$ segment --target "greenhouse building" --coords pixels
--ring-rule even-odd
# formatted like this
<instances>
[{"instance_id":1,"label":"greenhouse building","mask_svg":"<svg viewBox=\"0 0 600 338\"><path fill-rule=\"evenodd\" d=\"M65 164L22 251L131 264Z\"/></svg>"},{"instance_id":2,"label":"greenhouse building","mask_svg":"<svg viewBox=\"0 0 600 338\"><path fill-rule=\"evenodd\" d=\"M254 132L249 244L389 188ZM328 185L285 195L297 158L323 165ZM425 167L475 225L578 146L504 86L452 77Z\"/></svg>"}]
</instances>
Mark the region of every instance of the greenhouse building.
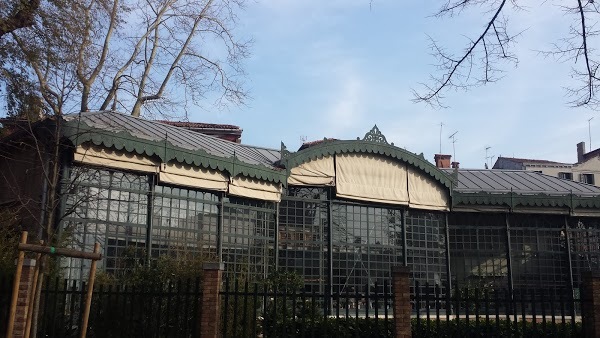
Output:
<instances>
[{"instance_id":1,"label":"greenhouse building","mask_svg":"<svg viewBox=\"0 0 600 338\"><path fill-rule=\"evenodd\" d=\"M226 276L260 279L277 270L292 270L303 276L309 290L342 292L360 290L388 279L393 265L409 265L414 282L444 285L455 283L517 290L535 287L550 290L580 287L582 271L600 269L600 188L533 172L506 170L473 170L458 168L439 168L423 157L390 144L376 127L357 140L325 140L307 144L296 152L289 152L282 143L279 150L244 145L176 126L109 111L76 114L65 118L61 132L63 139L61 214L57 219L56 229L68 236L72 247L90 251L96 241L101 244L103 256L100 266L108 273L118 272L123 266L124 257L148 260L165 255L191 255L225 263ZM86 262L64 260L69 278L81 278L89 268ZM2 202L10 199L10 190L3 189ZM15 172L11 184L19 184L18 176L28 174ZM19 138L12 134L12 143Z\"/></svg>"}]
</instances>

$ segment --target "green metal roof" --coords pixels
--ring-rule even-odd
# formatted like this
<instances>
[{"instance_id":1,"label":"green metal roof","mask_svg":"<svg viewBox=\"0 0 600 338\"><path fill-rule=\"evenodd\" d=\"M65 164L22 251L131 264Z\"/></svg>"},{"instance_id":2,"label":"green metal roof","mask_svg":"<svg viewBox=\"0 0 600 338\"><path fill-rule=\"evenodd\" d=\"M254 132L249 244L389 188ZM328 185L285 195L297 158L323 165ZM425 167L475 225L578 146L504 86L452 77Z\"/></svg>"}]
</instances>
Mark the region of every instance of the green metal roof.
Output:
<instances>
[{"instance_id":1,"label":"green metal roof","mask_svg":"<svg viewBox=\"0 0 600 338\"><path fill-rule=\"evenodd\" d=\"M129 115L111 111L102 111L76 114L65 117L66 122L63 131L63 136L68 138L75 146L86 142L145 155L159 158L162 162L175 161L227 172L232 176L240 175L285 184L287 179L285 171L273 165L279 158L279 151L272 149L243 145L185 129L135 117Z\"/></svg>"}]
</instances>

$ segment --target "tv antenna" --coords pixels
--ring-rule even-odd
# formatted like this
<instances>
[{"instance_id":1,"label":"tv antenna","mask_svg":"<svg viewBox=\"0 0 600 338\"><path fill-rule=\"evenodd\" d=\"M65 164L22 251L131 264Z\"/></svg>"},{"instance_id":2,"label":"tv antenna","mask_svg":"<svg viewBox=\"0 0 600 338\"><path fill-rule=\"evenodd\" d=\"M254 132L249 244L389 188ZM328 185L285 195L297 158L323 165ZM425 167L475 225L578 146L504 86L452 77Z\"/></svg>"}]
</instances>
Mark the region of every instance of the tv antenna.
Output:
<instances>
[{"instance_id":1,"label":"tv antenna","mask_svg":"<svg viewBox=\"0 0 600 338\"><path fill-rule=\"evenodd\" d=\"M592 115L592 117L588 119L588 128L589 142L590 152L593 148L592 149L591 134L591 121L594 117Z\"/></svg>"},{"instance_id":2,"label":"tv antenna","mask_svg":"<svg viewBox=\"0 0 600 338\"><path fill-rule=\"evenodd\" d=\"M304 143L306 142L307 138L307 136L305 136L301 135L300 138L301 142Z\"/></svg>"},{"instance_id":3,"label":"tv antenna","mask_svg":"<svg viewBox=\"0 0 600 338\"><path fill-rule=\"evenodd\" d=\"M485 149L485 159L486 169L488 169L488 160L490 157L488 155L488 150L491 149L491 146L486 146Z\"/></svg>"},{"instance_id":4,"label":"tv antenna","mask_svg":"<svg viewBox=\"0 0 600 338\"><path fill-rule=\"evenodd\" d=\"M442 154L442 131L444 123L442 122L440 123L440 127L439 144L439 154Z\"/></svg>"},{"instance_id":5,"label":"tv antenna","mask_svg":"<svg viewBox=\"0 0 600 338\"><path fill-rule=\"evenodd\" d=\"M453 151L454 162L455 160L456 162L455 145L456 141L457 143L457 139L455 137L458 132L459 131L456 131L447 138L452 139Z\"/></svg>"}]
</instances>

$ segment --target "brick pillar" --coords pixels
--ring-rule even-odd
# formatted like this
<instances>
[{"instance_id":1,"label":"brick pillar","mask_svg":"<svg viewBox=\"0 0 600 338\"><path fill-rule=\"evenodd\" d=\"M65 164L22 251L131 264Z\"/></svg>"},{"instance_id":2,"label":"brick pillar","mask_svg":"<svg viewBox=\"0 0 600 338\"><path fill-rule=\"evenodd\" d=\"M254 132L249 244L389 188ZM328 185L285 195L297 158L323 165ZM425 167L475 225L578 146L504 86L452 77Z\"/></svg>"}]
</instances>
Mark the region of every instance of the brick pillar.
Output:
<instances>
[{"instance_id":1,"label":"brick pillar","mask_svg":"<svg viewBox=\"0 0 600 338\"><path fill-rule=\"evenodd\" d=\"M392 266L392 272L393 311L395 334L395 338L411 338L411 314L412 310L410 300L410 269L406 266Z\"/></svg>"},{"instance_id":2,"label":"brick pillar","mask_svg":"<svg viewBox=\"0 0 600 338\"><path fill-rule=\"evenodd\" d=\"M593 272L589 271L583 273L582 298L582 316L584 335L586 337L600 337L600 272L595 271Z\"/></svg>"},{"instance_id":3,"label":"brick pillar","mask_svg":"<svg viewBox=\"0 0 600 338\"><path fill-rule=\"evenodd\" d=\"M31 294L36 263L36 260L32 259L24 259L19 286L15 317L13 333L13 337L25 337L25 331L29 305Z\"/></svg>"},{"instance_id":4,"label":"brick pillar","mask_svg":"<svg viewBox=\"0 0 600 338\"><path fill-rule=\"evenodd\" d=\"M219 293L222 282L222 272L224 269L224 263L204 263L203 268L202 293L200 305L201 306L200 317L200 337L217 338L220 327L220 318L221 314Z\"/></svg>"}]
</instances>

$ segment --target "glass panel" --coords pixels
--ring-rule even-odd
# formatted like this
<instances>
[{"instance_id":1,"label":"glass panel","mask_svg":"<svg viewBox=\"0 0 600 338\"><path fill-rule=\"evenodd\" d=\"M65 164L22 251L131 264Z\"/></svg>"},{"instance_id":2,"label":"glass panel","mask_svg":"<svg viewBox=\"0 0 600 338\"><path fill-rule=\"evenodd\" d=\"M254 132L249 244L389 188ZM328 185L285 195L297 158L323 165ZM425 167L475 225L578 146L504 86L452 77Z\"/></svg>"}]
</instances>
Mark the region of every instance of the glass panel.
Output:
<instances>
[{"instance_id":1,"label":"glass panel","mask_svg":"<svg viewBox=\"0 0 600 338\"><path fill-rule=\"evenodd\" d=\"M212 193L165 186L156 186L153 208L152 241L151 250L151 256L155 258L165 254L174 257L202 256L208 260L216 260L216 253L218 229L218 196Z\"/></svg>"},{"instance_id":2,"label":"glass panel","mask_svg":"<svg viewBox=\"0 0 600 338\"><path fill-rule=\"evenodd\" d=\"M402 222L401 211L398 209L349 204L341 202L334 202L333 209L332 242L333 248L333 286L334 292L343 292L364 291L366 286L373 287L376 283L382 287L383 281L389 279L392 265L402 264Z\"/></svg>"},{"instance_id":3,"label":"glass panel","mask_svg":"<svg viewBox=\"0 0 600 338\"><path fill-rule=\"evenodd\" d=\"M224 204L223 219L223 259L226 269L225 275L228 277L253 281L265 278L275 265L274 245L275 227L275 203L235 198L230 198L229 202Z\"/></svg>"},{"instance_id":4,"label":"glass panel","mask_svg":"<svg viewBox=\"0 0 600 338\"><path fill-rule=\"evenodd\" d=\"M444 221L444 215L442 214L410 210L406 216L407 255L409 268L410 266L413 281L417 281L423 285L426 283L442 285L446 282L445 230Z\"/></svg>"}]
</instances>

